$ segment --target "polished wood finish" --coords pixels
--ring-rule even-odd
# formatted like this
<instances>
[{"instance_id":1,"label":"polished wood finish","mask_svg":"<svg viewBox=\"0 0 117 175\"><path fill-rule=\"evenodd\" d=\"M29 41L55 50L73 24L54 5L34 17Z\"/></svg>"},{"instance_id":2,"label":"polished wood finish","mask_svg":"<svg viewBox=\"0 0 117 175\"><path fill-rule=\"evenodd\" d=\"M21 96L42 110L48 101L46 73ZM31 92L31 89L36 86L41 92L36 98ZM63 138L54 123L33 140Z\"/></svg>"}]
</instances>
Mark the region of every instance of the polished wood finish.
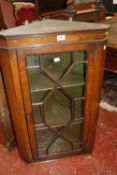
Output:
<instances>
[{"instance_id":1,"label":"polished wood finish","mask_svg":"<svg viewBox=\"0 0 117 175\"><path fill-rule=\"evenodd\" d=\"M106 57L105 66L105 70L110 72L117 73L117 49L115 48L107 47Z\"/></svg>"},{"instance_id":2,"label":"polished wood finish","mask_svg":"<svg viewBox=\"0 0 117 175\"><path fill-rule=\"evenodd\" d=\"M117 18L116 16L109 19L107 19L103 22L111 25L111 29L110 27L107 43L107 47L106 58L105 66L105 70L108 71L115 73L117 73Z\"/></svg>"},{"instance_id":3,"label":"polished wood finish","mask_svg":"<svg viewBox=\"0 0 117 175\"><path fill-rule=\"evenodd\" d=\"M53 19L70 20L72 19L74 21L79 21L94 22L98 22L104 19L105 17L105 10L104 8L100 9L96 9L90 8L92 9L82 10L78 10L77 14L76 14L72 16L72 14L70 17L70 14L65 14L65 12L61 12L60 10L60 13L56 14L49 14L49 13L45 15L40 15L40 18Z\"/></svg>"},{"instance_id":4,"label":"polished wood finish","mask_svg":"<svg viewBox=\"0 0 117 175\"><path fill-rule=\"evenodd\" d=\"M93 2L88 2L84 3L80 2L77 4L76 2L74 5L71 10L70 12L69 7L69 6L65 8L65 7L62 8L58 10L56 10L56 6L55 5L55 10L51 11L48 12L48 8L46 12L46 8L49 6L45 7L45 11L42 13L40 13L38 8L39 4L39 0L35 0L35 3L37 8L37 12L39 19L44 19L42 18L51 19L57 19L66 20L81 21L94 22L98 22L104 20L104 19L106 15L106 11L103 5L101 5L103 4L96 1L92 3Z\"/></svg>"},{"instance_id":5,"label":"polished wood finish","mask_svg":"<svg viewBox=\"0 0 117 175\"><path fill-rule=\"evenodd\" d=\"M31 151L30 146L27 129L26 121L25 117L26 115L24 111L23 103L22 98L21 87L19 77L18 65L17 64L16 50L13 50L7 51L3 49L0 49L0 52L2 56L1 62L3 75L5 75L4 79L5 89L6 87L6 92L8 99L9 106L11 113L12 120L15 134L17 140L17 144L21 154L22 158L29 162L32 161L32 155ZM20 139L17 139L18 138Z\"/></svg>"},{"instance_id":6,"label":"polished wood finish","mask_svg":"<svg viewBox=\"0 0 117 175\"><path fill-rule=\"evenodd\" d=\"M0 50L1 68L3 73L3 77L12 119L15 133L20 154L23 159L28 162L40 161L73 155L81 153L88 153L93 150L95 137L96 125L98 117L98 113L100 96L101 87L104 68L106 37L106 32L109 28L109 25L87 23L79 22L73 22L54 20L47 20L43 21L38 21L28 25L19 27L11 30L4 31L0 33ZM87 50L87 61L81 61L80 64L87 64L85 88L85 92L84 119L83 125L81 150L74 151L62 153L58 155L53 155L49 154L43 157L40 157L40 153L38 149L38 141L36 138L36 131L34 121L34 116L32 102L30 93L31 89L29 81L29 74L28 72L30 67L27 66L27 57L33 55L42 55L55 53L59 54L68 52L76 53L74 52L80 52L82 51L86 54ZM54 89L47 95L42 104L41 112L43 120L45 121L43 111L43 105L45 105L55 89L63 89L59 81L54 80L50 73L43 67L41 69L44 73L55 85ZM64 74L61 78L64 79L78 62L74 61L69 68ZM74 119L74 113L73 100L68 94L64 92L66 97L70 99L72 110L71 114L72 114L71 118ZM54 131L64 139L60 132ZM53 129L48 126L49 130L53 131ZM71 123L71 119L67 124L67 126ZM32 62L34 59L32 57Z\"/></svg>"}]
</instances>

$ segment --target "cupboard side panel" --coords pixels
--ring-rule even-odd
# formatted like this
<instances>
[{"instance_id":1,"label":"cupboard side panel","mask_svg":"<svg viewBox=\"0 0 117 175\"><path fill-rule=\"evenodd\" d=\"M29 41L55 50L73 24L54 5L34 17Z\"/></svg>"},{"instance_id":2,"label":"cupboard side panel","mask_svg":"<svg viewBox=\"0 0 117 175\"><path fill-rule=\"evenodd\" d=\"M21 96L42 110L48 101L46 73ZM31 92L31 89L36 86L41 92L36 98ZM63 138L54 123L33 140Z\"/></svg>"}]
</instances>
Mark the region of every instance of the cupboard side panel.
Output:
<instances>
[{"instance_id":1,"label":"cupboard side panel","mask_svg":"<svg viewBox=\"0 0 117 175\"><path fill-rule=\"evenodd\" d=\"M9 104L12 119L15 132L16 138L20 153L22 158L28 162L32 162L32 155L31 151L30 146L27 129L26 123L24 110L22 98L20 83L19 76L17 61L16 52L15 50L11 50L7 51L5 50L1 50L1 62L2 70L5 86Z\"/></svg>"},{"instance_id":2,"label":"cupboard side panel","mask_svg":"<svg viewBox=\"0 0 117 175\"><path fill-rule=\"evenodd\" d=\"M103 80L104 69L105 61L105 43L101 43L103 44L97 45L97 52L95 65L94 78L93 87L92 96L91 111L90 116L90 120L89 133L87 146L88 150L92 150L94 146L95 142L95 138L97 122L98 118L99 108L101 93L102 84Z\"/></svg>"},{"instance_id":3,"label":"cupboard side panel","mask_svg":"<svg viewBox=\"0 0 117 175\"><path fill-rule=\"evenodd\" d=\"M90 131L89 132L90 126L90 122L91 118L90 114L91 110L92 98L92 89L94 85L93 83L94 81L94 63L95 65L94 60L94 51L96 50L92 50L92 52L90 49L90 52L88 60L88 67L87 72L86 83L86 87L85 89L86 99L84 113L84 123L83 138L83 148L84 152L89 152L88 147L87 149L88 138L89 140L88 136Z\"/></svg>"}]
</instances>

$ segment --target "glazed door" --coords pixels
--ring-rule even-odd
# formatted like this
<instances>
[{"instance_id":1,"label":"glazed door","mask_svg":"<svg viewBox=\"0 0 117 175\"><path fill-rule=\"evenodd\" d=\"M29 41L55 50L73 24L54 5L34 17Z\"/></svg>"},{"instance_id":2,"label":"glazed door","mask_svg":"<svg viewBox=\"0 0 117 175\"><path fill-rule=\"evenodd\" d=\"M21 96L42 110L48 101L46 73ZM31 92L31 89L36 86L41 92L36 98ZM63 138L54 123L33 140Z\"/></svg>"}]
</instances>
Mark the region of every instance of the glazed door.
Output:
<instances>
[{"instance_id":1,"label":"glazed door","mask_svg":"<svg viewBox=\"0 0 117 175\"><path fill-rule=\"evenodd\" d=\"M37 160L43 160L74 155L84 151L88 151L88 142L89 122L90 109L87 107L91 105L91 94L93 85L95 64L95 58L96 60L95 51L95 46L91 45L71 45L73 46L68 46L48 48L43 48L20 50L18 52L18 57L20 76L21 80L25 111L26 113L27 126L29 133L30 141L32 149L32 153L37 155Z\"/></svg>"}]
</instances>

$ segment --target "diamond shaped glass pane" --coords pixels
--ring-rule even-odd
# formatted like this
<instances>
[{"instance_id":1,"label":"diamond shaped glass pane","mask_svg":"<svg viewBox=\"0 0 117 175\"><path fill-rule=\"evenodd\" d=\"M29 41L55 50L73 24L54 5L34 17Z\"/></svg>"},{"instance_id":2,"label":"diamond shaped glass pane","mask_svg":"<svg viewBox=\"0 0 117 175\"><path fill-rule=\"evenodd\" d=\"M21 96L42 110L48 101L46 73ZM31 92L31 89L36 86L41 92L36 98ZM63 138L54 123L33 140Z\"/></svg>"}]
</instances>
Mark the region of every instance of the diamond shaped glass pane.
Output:
<instances>
[{"instance_id":1,"label":"diamond shaped glass pane","mask_svg":"<svg viewBox=\"0 0 117 175\"><path fill-rule=\"evenodd\" d=\"M45 104L44 102L45 110L44 108L45 112L45 118L46 122L48 125L52 125L67 124L70 119L71 119L70 102L69 100L61 91L57 90L48 98L48 101L47 99Z\"/></svg>"}]
</instances>

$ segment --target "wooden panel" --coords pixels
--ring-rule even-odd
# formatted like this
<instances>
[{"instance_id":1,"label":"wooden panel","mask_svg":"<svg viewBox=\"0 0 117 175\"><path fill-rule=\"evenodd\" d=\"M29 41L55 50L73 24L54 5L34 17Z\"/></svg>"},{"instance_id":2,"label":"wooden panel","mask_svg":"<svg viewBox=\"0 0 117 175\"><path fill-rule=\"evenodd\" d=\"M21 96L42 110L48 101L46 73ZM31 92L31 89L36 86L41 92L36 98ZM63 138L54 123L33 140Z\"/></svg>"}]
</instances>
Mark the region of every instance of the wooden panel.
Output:
<instances>
[{"instance_id":1,"label":"wooden panel","mask_svg":"<svg viewBox=\"0 0 117 175\"><path fill-rule=\"evenodd\" d=\"M11 150L14 147L15 143L15 138L14 136L12 127L10 119L10 115L6 99L6 97L5 93L2 79L1 72L0 73L0 147L6 150L7 148L7 150Z\"/></svg>"},{"instance_id":2,"label":"wooden panel","mask_svg":"<svg viewBox=\"0 0 117 175\"><path fill-rule=\"evenodd\" d=\"M91 151L93 150L95 141L96 127L98 117L99 107L101 92L102 83L103 79L104 68L105 58L105 45L103 45L104 43L100 45L97 44L96 48L97 54L96 54L94 70L93 77L94 75L93 85L93 89L91 93L92 99L90 106L89 105L90 111L90 121L89 130L87 146L88 151L92 152Z\"/></svg>"},{"instance_id":3,"label":"wooden panel","mask_svg":"<svg viewBox=\"0 0 117 175\"><path fill-rule=\"evenodd\" d=\"M112 72L117 73L117 49L115 48L107 47L106 58L105 66L105 70Z\"/></svg>"},{"instance_id":4,"label":"wooden panel","mask_svg":"<svg viewBox=\"0 0 117 175\"><path fill-rule=\"evenodd\" d=\"M1 63L2 71L4 75L4 82L8 100L9 106L11 113L12 120L16 138L18 147L21 155L24 160L30 162L32 161L32 154L31 152L29 139L28 135L26 122L24 109L23 105L22 94L20 84L18 67L17 62L16 53L13 49L13 51L9 51L4 50L0 51L1 57Z\"/></svg>"}]
</instances>

